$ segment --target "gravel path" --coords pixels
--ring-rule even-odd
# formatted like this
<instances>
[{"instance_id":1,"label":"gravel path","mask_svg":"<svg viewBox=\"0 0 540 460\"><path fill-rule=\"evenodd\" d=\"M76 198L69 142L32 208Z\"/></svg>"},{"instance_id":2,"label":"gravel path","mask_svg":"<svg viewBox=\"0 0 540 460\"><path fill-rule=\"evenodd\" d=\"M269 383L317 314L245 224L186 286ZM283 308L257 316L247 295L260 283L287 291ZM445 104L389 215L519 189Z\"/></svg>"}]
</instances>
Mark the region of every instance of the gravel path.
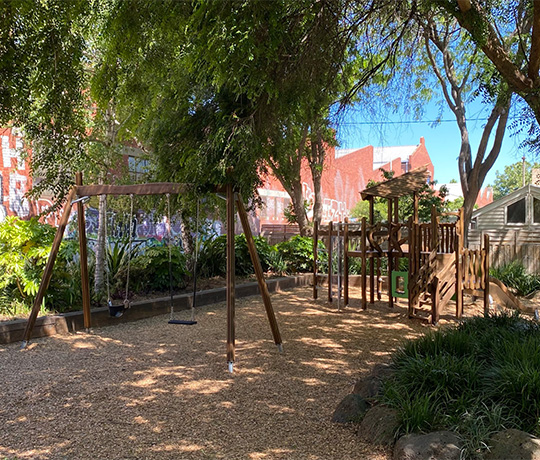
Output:
<instances>
[{"instance_id":1,"label":"gravel path","mask_svg":"<svg viewBox=\"0 0 540 460\"><path fill-rule=\"evenodd\" d=\"M91 334L83 333L35 340L27 350L20 350L18 344L0 346L0 457L26 459L390 459L389 453L360 442L353 428L330 423L332 412L357 378L367 374L374 364L388 361L389 355L404 339L414 337L426 329L424 325L407 319L405 306L390 310L383 302L363 312L355 300L346 311L339 313L324 300L312 301L309 287L271 295L284 342L284 353L280 355L272 340L260 297L237 300L237 358L234 375L228 374L225 360L226 312L224 303L199 308L196 326L169 325L165 316L93 330Z\"/></svg>"}]
</instances>

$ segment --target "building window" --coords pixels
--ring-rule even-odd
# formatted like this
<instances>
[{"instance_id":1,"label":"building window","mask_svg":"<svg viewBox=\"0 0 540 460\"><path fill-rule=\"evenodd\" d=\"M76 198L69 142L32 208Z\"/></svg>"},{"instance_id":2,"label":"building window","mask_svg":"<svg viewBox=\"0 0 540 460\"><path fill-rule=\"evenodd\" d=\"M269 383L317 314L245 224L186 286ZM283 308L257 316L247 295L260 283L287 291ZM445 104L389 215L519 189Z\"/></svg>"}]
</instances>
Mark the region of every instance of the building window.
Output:
<instances>
[{"instance_id":1,"label":"building window","mask_svg":"<svg viewBox=\"0 0 540 460\"><path fill-rule=\"evenodd\" d=\"M524 198L508 206L506 211L507 217L507 223L525 223L526 219L526 202Z\"/></svg>"},{"instance_id":2,"label":"building window","mask_svg":"<svg viewBox=\"0 0 540 460\"><path fill-rule=\"evenodd\" d=\"M145 178L149 171L149 160L137 157L129 156L128 159L128 168L131 179L137 181Z\"/></svg>"},{"instance_id":3,"label":"building window","mask_svg":"<svg viewBox=\"0 0 540 460\"><path fill-rule=\"evenodd\" d=\"M471 230L476 230L478 227L478 218L475 218L471 219L471 223L470 226Z\"/></svg>"},{"instance_id":4,"label":"building window","mask_svg":"<svg viewBox=\"0 0 540 460\"><path fill-rule=\"evenodd\" d=\"M534 198L533 199L533 223L540 223L540 199Z\"/></svg>"}]
</instances>

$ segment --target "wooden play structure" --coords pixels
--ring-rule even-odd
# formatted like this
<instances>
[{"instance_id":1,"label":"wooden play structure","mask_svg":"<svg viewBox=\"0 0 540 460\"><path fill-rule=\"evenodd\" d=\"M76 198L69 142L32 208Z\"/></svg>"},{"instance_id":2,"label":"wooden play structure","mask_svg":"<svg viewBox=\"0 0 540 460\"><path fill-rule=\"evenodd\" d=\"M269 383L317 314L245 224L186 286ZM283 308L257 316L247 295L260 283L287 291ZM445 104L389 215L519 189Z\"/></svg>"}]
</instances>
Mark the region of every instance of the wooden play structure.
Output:
<instances>
[{"instance_id":1,"label":"wooden play structure","mask_svg":"<svg viewBox=\"0 0 540 460\"><path fill-rule=\"evenodd\" d=\"M27 346L31 338L33 329L52 275L54 265L73 205L77 205L83 306L84 326L87 330L92 326L88 267L87 244L83 201L87 197L103 195L126 195L130 196L159 195L173 195L181 193L189 186L185 184L169 183L151 183L132 185L83 185L82 174L78 173L76 177L76 185L69 191L52 247L32 309L24 333L23 348ZM225 193L227 214L226 220L227 240L226 256L227 262L226 282L227 314L227 357L228 369L232 373L235 359L235 259L234 234L235 206L238 213L247 242L248 248L271 329L274 341L281 353L282 349L282 340L271 301L268 287L264 279L260 260L254 242L245 207L240 194L235 192L231 183L221 187L217 187L215 193Z\"/></svg>"},{"instance_id":2,"label":"wooden play structure","mask_svg":"<svg viewBox=\"0 0 540 460\"><path fill-rule=\"evenodd\" d=\"M463 293L483 298L485 312L489 312L489 237L485 235L483 247L472 251L463 247L463 211L441 214L432 209L430 222L420 223L418 216L418 192L427 181L428 172L426 168L420 168L365 190L360 195L370 203L369 221L364 217L360 223L330 223L325 226L314 226L314 261L313 294L315 299L319 288L318 257L319 237L324 240L328 255L328 301L333 301L333 285L337 280L338 309L342 291L345 306L349 305L349 267L353 258L360 258L361 274L362 309L366 309L368 302L372 304L381 298L382 284L381 270L386 262L388 302L391 309L398 297L408 299L408 317L421 319L436 324L443 309L453 297L456 302L456 316L461 318L463 311ZM406 223L398 221L399 198L412 194L413 202L413 214ZM374 223L374 197L388 199L387 221L383 223ZM333 263L333 254L337 247L339 263ZM332 272L337 264L337 276Z\"/></svg>"}]
</instances>

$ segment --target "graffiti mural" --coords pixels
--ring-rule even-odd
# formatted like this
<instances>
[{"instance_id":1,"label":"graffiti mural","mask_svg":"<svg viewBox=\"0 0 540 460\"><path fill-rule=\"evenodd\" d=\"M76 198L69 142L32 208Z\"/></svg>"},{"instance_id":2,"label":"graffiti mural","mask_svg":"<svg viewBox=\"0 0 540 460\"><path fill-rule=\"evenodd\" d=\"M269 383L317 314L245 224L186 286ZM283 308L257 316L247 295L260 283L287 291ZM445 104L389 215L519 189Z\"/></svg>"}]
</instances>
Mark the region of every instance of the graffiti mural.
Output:
<instances>
[{"instance_id":1,"label":"graffiti mural","mask_svg":"<svg viewBox=\"0 0 540 460\"><path fill-rule=\"evenodd\" d=\"M349 215L346 202L324 197L323 201L322 222L333 221L338 222L343 220ZM313 205L315 198L315 194L307 182L302 182L304 200L305 199L309 204L308 211L308 216L311 220L313 216Z\"/></svg>"},{"instance_id":2,"label":"graffiti mural","mask_svg":"<svg viewBox=\"0 0 540 460\"><path fill-rule=\"evenodd\" d=\"M32 213L33 206L25 196L32 184L28 163L24 161L22 153L24 146L21 138L16 136L11 129L5 129L0 129L0 143L2 160L0 172L0 221L3 221L9 215L18 216L22 218L28 218Z\"/></svg>"}]
</instances>

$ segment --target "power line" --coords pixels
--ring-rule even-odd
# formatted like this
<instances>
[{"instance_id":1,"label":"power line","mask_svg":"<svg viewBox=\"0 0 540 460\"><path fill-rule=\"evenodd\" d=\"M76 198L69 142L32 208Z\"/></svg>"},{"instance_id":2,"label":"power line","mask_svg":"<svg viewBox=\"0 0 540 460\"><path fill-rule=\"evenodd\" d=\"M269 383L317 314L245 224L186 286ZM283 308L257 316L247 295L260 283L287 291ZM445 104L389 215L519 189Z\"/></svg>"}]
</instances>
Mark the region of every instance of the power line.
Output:
<instances>
[{"instance_id":1,"label":"power line","mask_svg":"<svg viewBox=\"0 0 540 460\"><path fill-rule=\"evenodd\" d=\"M368 125L382 125L405 124L415 124L438 123L446 123L451 122L455 123L457 121L454 119L443 119L441 120L420 120L402 121L404 120L396 121L377 121L355 122L342 122L337 124L340 126L345 126ZM470 118L465 121L487 121L487 118Z\"/></svg>"}]
</instances>

